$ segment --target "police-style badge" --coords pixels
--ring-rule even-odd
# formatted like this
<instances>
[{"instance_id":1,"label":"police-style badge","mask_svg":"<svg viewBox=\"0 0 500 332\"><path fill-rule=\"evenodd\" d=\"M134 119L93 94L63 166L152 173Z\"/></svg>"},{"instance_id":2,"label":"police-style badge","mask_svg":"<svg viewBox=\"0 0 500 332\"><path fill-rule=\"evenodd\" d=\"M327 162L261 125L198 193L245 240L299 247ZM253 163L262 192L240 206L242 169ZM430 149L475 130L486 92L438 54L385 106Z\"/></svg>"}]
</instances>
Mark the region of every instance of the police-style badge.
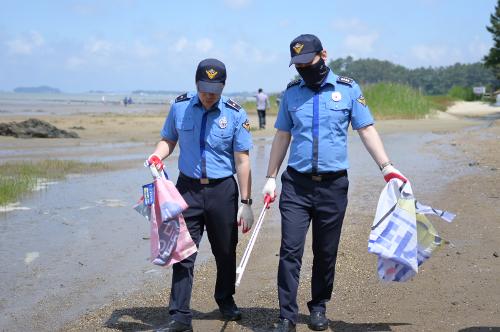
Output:
<instances>
[{"instance_id":1,"label":"police-style badge","mask_svg":"<svg viewBox=\"0 0 500 332\"><path fill-rule=\"evenodd\" d=\"M367 105L366 106L366 101L365 97L361 95L361 96L357 98L357 101L361 104L366 107Z\"/></svg>"},{"instance_id":2,"label":"police-style badge","mask_svg":"<svg viewBox=\"0 0 500 332\"><path fill-rule=\"evenodd\" d=\"M250 131L250 124L248 120L248 118L242 125L243 129L244 127L249 133Z\"/></svg>"},{"instance_id":3,"label":"police-style badge","mask_svg":"<svg viewBox=\"0 0 500 332\"><path fill-rule=\"evenodd\" d=\"M293 47L294 50L296 54L300 54L300 53L302 50L304 46L304 45L300 43L296 43Z\"/></svg>"},{"instance_id":4,"label":"police-style badge","mask_svg":"<svg viewBox=\"0 0 500 332\"><path fill-rule=\"evenodd\" d=\"M228 124L226 117L224 116L220 118L218 123L220 128L223 129L225 129L227 126L227 122Z\"/></svg>"},{"instance_id":5,"label":"police-style badge","mask_svg":"<svg viewBox=\"0 0 500 332\"><path fill-rule=\"evenodd\" d=\"M336 91L332 93L332 100L338 102L336 101L340 101L342 98L342 96L340 92Z\"/></svg>"},{"instance_id":6,"label":"police-style badge","mask_svg":"<svg viewBox=\"0 0 500 332\"><path fill-rule=\"evenodd\" d=\"M206 70L206 73L210 80L211 79L212 79L219 73L212 68L208 70Z\"/></svg>"}]
</instances>

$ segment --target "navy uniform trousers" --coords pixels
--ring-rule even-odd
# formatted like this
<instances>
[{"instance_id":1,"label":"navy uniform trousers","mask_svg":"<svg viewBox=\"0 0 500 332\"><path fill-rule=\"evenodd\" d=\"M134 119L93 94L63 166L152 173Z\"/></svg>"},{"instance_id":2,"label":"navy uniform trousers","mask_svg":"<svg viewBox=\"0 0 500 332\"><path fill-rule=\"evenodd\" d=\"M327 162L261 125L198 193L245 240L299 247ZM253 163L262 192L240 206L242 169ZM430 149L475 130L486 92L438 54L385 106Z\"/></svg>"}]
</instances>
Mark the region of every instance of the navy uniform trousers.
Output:
<instances>
[{"instance_id":1,"label":"navy uniform trousers","mask_svg":"<svg viewBox=\"0 0 500 332\"><path fill-rule=\"evenodd\" d=\"M348 180L346 171L334 172L323 176L321 180L317 178L313 179L311 175L301 174L289 166L281 176L282 188L279 205L282 221L281 230L282 236L278 274L278 290L280 309L280 317L296 323L298 315L298 307L296 299L306 235L311 221L312 221L312 246L314 257L313 261L311 287L311 300L307 303L310 311L325 312L325 304L330 300L333 288L336 260L342 225L347 205Z\"/></svg>"},{"instance_id":2,"label":"navy uniform trousers","mask_svg":"<svg viewBox=\"0 0 500 332\"><path fill-rule=\"evenodd\" d=\"M233 295L235 291L236 269L236 247L238 239L236 217L239 197L236 182L233 176L207 184L200 184L199 180L189 178L180 174L176 187L190 207L183 213L190 235L198 248L205 226L217 268L217 276L214 296L218 305L222 306L233 301ZM197 253L195 253L189 257L173 265L173 271L169 311L171 318L185 324L191 324L192 316L190 305L193 281L193 272Z\"/></svg>"}]
</instances>

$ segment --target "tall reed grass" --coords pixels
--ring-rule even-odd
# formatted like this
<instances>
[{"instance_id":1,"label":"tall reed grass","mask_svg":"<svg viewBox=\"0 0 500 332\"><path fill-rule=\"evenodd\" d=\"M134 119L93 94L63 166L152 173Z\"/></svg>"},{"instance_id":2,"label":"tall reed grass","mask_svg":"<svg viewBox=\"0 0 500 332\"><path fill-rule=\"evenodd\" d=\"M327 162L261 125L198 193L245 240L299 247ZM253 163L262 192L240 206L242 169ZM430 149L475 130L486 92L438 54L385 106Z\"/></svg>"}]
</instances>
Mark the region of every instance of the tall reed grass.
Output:
<instances>
[{"instance_id":1,"label":"tall reed grass","mask_svg":"<svg viewBox=\"0 0 500 332\"><path fill-rule=\"evenodd\" d=\"M428 114L433 107L431 100L412 87L405 85L393 83L379 83L366 86L363 91L368 105L371 111L377 119L416 119L421 118Z\"/></svg>"}]
</instances>

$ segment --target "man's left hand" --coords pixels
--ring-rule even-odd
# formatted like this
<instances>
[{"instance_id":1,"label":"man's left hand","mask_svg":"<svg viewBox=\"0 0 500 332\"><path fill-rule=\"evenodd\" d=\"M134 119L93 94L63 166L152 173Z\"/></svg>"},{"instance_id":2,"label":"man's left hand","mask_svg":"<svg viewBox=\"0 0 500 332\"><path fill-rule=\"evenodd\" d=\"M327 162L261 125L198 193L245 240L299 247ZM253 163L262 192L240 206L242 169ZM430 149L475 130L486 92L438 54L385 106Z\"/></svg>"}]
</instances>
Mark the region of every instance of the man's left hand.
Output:
<instances>
[{"instance_id":1,"label":"man's left hand","mask_svg":"<svg viewBox=\"0 0 500 332\"><path fill-rule=\"evenodd\" d=\"M396 169L393 165L389 164L382 169L382 173L386 182L388 182L392 179L396 178L406 183L408 180L401 172Z\"/></svg>"},{"instance_id":2,"label":"man's left hand","mask_svg":"<svg viewBox=\"0 0 500 332\"><path fill-rule=\"evenodd\" d=\"M251 228L253 224L254 220L253 212L250 205L246 204L242 204L239 208L238 210L237 217L238 226L242 226L242 232L244 233L248 232Z\"/></svg>"}]
</instances>

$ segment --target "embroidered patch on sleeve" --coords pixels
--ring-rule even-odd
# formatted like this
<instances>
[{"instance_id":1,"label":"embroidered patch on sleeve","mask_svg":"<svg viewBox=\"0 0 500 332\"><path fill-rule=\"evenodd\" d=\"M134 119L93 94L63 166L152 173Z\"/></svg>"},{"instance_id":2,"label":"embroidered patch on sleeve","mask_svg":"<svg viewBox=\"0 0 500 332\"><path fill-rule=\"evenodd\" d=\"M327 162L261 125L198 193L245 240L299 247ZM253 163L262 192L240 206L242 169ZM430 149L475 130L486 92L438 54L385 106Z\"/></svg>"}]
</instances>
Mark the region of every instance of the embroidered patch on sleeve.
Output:
<instances>
[{"instance_id":1,"label":"embroidered patch on sleeve","mask_svg":"<svg viewBox=\"0 0 500 332\"><path fill-rule=\"evenodd\" d=\"M242 125L243 129L244 127L249 133L250 131L250 124L248 120L248 118Z\"/></svg>"},{"instance_id":2,"label":"embroidered patch on sleeve","mask_svg":"<svg viewBox=\"0 0 500 332\"><path fill-rule=\"evenodd\" d=\"M366 106L366 101L365 97L361 95L358 99L357 97L357 101L361 104L366 107L367 105Z\"/></svg>"}]
</instances>

